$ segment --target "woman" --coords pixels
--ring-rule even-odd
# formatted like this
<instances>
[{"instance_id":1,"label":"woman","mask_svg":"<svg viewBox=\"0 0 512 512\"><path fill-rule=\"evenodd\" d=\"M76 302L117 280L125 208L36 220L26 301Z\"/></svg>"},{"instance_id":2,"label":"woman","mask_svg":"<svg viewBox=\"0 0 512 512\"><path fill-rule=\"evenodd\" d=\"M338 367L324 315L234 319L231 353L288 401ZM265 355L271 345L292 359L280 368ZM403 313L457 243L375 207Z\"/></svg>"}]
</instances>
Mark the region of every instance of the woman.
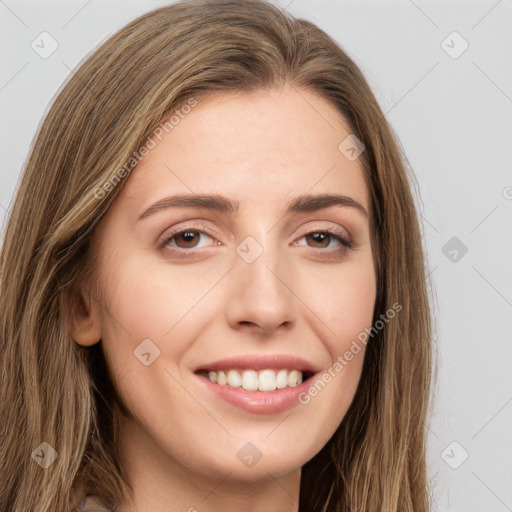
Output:
<instances>
[{"instance_id":1,"label":"woman","mask_svg":"<svg viewBox=\"0 0 512 512\"><path fill-rule=\"evenodd\" d=\"M7 483L0 491L1 511L134 510L414 511L430 510L425 457L425 433L431 381L431 324L420 231L409 179L399 146L360 70L338 45L312 23L296 19L263 1L216 0L207 2L185 2L151 12L129 24L91 55L62 89L40 130L10 216L1 256L2 434L0 467Z\"/></svg>"}]
</instances>

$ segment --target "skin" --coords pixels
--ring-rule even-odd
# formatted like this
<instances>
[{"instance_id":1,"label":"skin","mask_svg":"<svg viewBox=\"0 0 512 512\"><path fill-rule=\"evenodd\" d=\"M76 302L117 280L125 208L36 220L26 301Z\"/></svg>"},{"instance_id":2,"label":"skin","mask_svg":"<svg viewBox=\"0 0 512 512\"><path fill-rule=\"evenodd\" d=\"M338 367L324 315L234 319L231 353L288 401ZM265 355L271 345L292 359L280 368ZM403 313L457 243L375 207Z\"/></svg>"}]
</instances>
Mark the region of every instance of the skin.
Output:
<instances>
[{"instance_id":1,"label":"skin","mask_svg":"<svg viewBox=\"0 0 512 512\"><path fill-rule=\"evenodd\" d=\"M123 465L134 489L135 501L120 511L163 511L172 503L175 511L297 511L301 467L320 451L338 427L354 397L363 364L364 347L310 402L273 415L248 412L206 392L193 371L198 365L233 355L262 354L291 354L304 358L325 371L348 350L358 334L371 326L376 293L376 279L371 249L369 220L355 208L335 206L308 213L283 214L287 202L302 194L337 193L352 197L369 211L369 199L360 158L350 162L337 147L351 132L344 118L328 101L314 93L288 87L243 95L223 94L201 102L174 127L138 165L93 235L92 248L100 257L99 283L104 293L104 302L91 298L84 283L72 338L86 347L102 340L105 354L121 396L132 416L122 418L118 447ZM148 207L166 196L191 193L217 193L241 201L240 212L230 214L189 207L173 207L137 220ZM249 265L235 250L250 235L263 247L263 253ZM146 367L133 352L147 337L160 349L160 355ZM263 454L252 468L241 463L236 453L249 441ZM310 235L338 228L357 246L347 249L334 238L319 241ZM174 229L195 230L196 238L175 237L165 246L161 245ZM210 227L214 235L196 233Z\"/></svg>"}]
</instances>

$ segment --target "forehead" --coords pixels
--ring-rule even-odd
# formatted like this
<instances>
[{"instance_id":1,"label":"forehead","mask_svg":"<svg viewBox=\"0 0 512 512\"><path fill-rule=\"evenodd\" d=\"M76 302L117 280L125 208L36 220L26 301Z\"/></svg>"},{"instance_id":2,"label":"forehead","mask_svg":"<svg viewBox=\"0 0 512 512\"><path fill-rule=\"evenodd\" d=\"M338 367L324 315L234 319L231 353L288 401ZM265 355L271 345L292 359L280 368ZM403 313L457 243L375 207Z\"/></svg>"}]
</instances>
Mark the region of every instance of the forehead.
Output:
<instances>
[{"instance_id":1,"label":"forehead","mask_svg":"<svg viewBox=\"0 0 512 512\"><path fill-rule=\"evenodd\" d=\"M132 172L121 195L138 203L136 209L149 202L158 200L167 193L214 193L232 197L241 201L242 207L252 202L276 207L299 195L307 193L336 193L350 196L368 209L368 200L361 159L350 161L338 147L351 133L348 124L339 111L328 101L314 92L289 87L243 94L218 94L206 100L198 99L197 105L180 116L175 116L172 129L158 138L153 137L155 145Z\"/></svg>"}]
</instances>

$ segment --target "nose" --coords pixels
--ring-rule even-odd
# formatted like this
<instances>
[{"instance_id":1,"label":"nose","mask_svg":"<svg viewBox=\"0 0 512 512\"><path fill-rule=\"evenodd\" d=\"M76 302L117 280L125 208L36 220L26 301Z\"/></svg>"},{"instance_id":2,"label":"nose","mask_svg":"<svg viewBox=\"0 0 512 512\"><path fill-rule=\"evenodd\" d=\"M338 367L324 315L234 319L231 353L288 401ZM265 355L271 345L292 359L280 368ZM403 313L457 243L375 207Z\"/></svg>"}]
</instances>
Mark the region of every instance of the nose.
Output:
<instances>
[{"instance_id":1,"label":"nose","mask_svg":"<svg viewBox=\"0 0 512 512\"><path fill-rule=\"evenodd\" d=\"M266 335L274 333L280 329L289 330L296 321L296 299L291 287L291 274L282 256L265 249L261 255L252 263L248 263L237 255L234 267L230 273L231 284L231 291L226 310L227 320L230 326L235 330L253 332Z\"/></svg>"}]
</instances>

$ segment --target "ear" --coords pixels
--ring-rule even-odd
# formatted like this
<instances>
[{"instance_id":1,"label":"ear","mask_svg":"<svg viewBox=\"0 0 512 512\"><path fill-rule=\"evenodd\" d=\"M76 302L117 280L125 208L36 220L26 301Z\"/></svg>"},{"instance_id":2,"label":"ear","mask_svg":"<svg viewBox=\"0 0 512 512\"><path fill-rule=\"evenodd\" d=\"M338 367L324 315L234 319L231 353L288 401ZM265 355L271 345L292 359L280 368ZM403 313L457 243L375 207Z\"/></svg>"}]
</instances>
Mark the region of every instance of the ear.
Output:
<instances>
[{"instance_id":1,"label":"ear","mask_svg":"<svg viewBox=\"0 0 512 512\"><path fill-rule=\"evenodd\" d=\"M91 346L100 341L101 337L101 307L97 300L86 290L82 286L76 285L71 290L68 295L69 315L69 332L74 341L83 346Z\"/></svg>"}]
</instances>

